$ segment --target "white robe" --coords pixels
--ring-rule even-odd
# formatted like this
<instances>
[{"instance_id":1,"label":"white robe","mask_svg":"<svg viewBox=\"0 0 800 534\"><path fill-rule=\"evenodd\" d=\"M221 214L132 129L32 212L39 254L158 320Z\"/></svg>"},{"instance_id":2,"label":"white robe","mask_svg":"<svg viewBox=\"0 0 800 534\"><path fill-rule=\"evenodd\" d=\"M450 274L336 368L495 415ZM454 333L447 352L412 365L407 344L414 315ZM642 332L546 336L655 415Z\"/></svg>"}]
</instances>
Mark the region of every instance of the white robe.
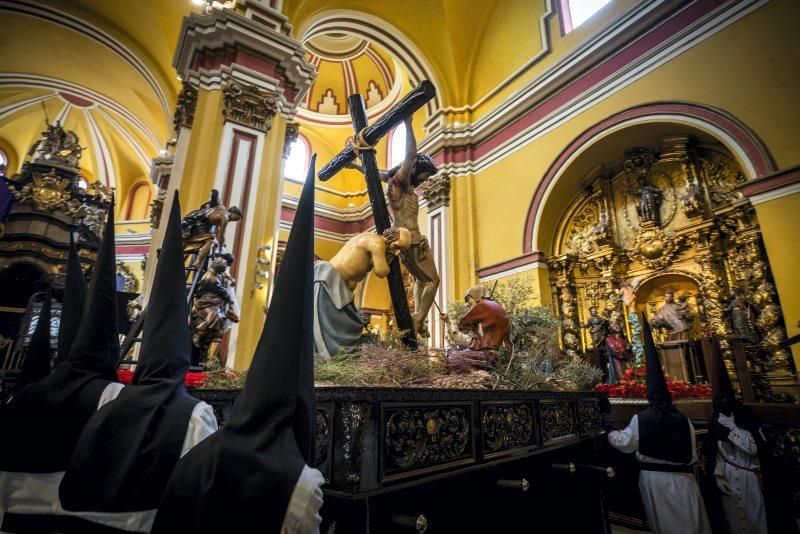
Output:
<instances>
[{"instance_id":1,"label":"white robe","mask_svg":"<svg viewBox=\"0 0 800 534\"><path fill-rule=\"evenodd\" d=\"M759 478L752 470L760 467L755 440L749 431L735 426L734 418L719 414L719 422L731 430L727 441L717 441L717 456L714 474L717 485L720 491L722 505L728 529L731 534L758 534L767 532L767 520Z\"/></svg>"},{"instance_id":2,"label":"white robe","mask_svg":"<svg viewBox=\"0 0 800 534\"><path fill-rule=\"evenodd\" d=\"M136 532L150 532L157 509L133 512L108 513L104 512L75 512L64 510L59 500L59 486L64 475L64 471L51 473L0 473L0 507L12 513L44 515L48 514L73 516L118 529ZM193 410L184 440L181 455L185 455L194 446L217 430L217 422L211 406L201 400ZM98 404L98 409L115 398L123 386L114 382L105 389Z\"/></svg>"},{"instance_id":3,"label":"white robe","mask_svg":"<svg viewBox=\"0 0 800 534\"><path fill-rule=\"evenodd\" d=\"M642 499L653 534L712 534L704 505L696 479L692 473L652 471L642 470L640 473L639 486ZM691 465L697 461L695 434L694 428L689 421L691 438L692 456L690 464L680 464L643 455L639 451L638 415L634 415L627 428L621 431L613 431L608 434L609 443L618 450L627 453L635 452L637 460L649 463L673 465Z\"/></svg>"},{"instance_id":4,"label":"white robe","mask_svg":"<svg viewBox=\"0 0 800 534\"><path fill-rule=\"evenodd\" d=\"M305 466L293 490L280 532L280 534L319 534L319 528L322 519L319 512L323 503L323 493L321 488L325 479L319 470Z\"/></svg>"}]
</instances>

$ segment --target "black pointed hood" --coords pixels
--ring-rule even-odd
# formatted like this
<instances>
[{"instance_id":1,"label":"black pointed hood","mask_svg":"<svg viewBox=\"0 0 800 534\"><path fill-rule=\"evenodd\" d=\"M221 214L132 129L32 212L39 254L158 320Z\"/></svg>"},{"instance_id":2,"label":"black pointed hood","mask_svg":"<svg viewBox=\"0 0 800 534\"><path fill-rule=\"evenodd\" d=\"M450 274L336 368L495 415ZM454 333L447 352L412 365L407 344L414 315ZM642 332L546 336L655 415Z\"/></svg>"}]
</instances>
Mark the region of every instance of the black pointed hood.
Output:
<instances>
[{"instance_id":1,"label":"black pointed hood","mask_svg":"<svg viewBox=\"0 0 800 534\"><path fill-rule=\"evenodd\" d=\"M647 396L650 406L638 414L639 436L639 452L649 457L680 463L690 463L692 456L691 436L688 419L674 407L666 382L653 338L651 329L646 317L642 313L643 343L645 352Z\"/></svg>"},{"instance_id":2,"label":"black pointed hood","mask_svg":"<svg viewBox=\"0 0 800 534\"><path fill-rule=\"evenodd\" d=\"M116 380L116 367L119 357L119 333L117 317L116 261L115 253L114 209L113 203L109 210L106 225L88 291L86 304L83 311L80 327L67 358L73 364L82 368L95 371L98 375L109 380Z\"/></svg>"},{"instance_id":3,"label":"black pointed hood","mask_svg":"<svg viewBox=\"0 0 800 534\"><path fill-rule=\"evenodd\" d=\"M712 353L712 399L715 407L715 411L722 412L729 415L734 408L736 401L736 396L727 371L723 357L718 337L713 335L711 343Z\"/></svg>"},{"instance_id":4,"label":"black pointed hood","mask_svg":"<svg viewBox=\"0 0 800 534\"><path fill-rule=\"evenodd\" d=\"M179 197L176 189L171 208L148 304L143 336L138 363L133 380L134 385L170 382L174 389L183 389L184 376L191 365L191 335L188 324L188 308L186 302L185 274Z\"/></svg>"},{"instance_id":5,"label":"black pointed hood","mask_svg":"<svg viewBox=\"0 0 800 534\"><path fill-rule=\"evenodd\" d=\"M646 374L647 397L651 404L662 405L668 405L672 403L672 397L667 387L666 382L650 326L643 314L642 316L643 338L647 376Z\"/></svg>"},{"instance_id":6,"label":"black pointed hood","mask_svg":"<svg viewBox=\"0 0 800 534\"><path fill-rule=\"evenodd\" d=\"M50 371L51 341L50 336L51 314L51 290L49 287L43 297L43 302L38 315L36 327L32 335L17 384L17 388L21 388L49 375Z\"/></svg>"},{"instance_id":7,"label":"black pointed hood","mask_svg":"<svg viewBox=\"0 0 800 534\"><path fill-rule=\"evenodd\" d=\"M115 400L93 415L84 429L60 487L61 504L68 511L130 512L156 509L170 475L180 456L193 410L200 401L190 396L184 386L184 377L190 366L191 344L186 300L185 277L179 200L177 190L170 211L148 304L139 359L131 386L122 391Z\"/></svg>"},{"instance_id":8,"label":"black pointed hood","mask_svg":"<svg viewBox=\"0 0 800 534\"><path fill-rule=\"evenodd\" d=\"M248 531L257 523L264 532L279 532L294 488L305 466L312 462L314 407L313 362L313 264L315 155L311 162L288 242L279 278L276 283L268 316L252 361L245 386L235 402L226 425L183 457L176 467L156 517L153 532L198 531Z\"/></svg>"},{"instance_id":9,"label":"black pointed hood","mask_svg":"<svg viewBox=\"0 0 800 534\"><path fill-rule=\"evenodd\" d=\"M58 338L57 356L59 361L64 361L67 357L78 331L87 293L86 282L74 241L72 233L70 231L70 241L63 300Z\"/></svg>"},{"instance_id":10,"label":"black pointed hood","mask_svg":"<svg viewBox=\"0 0 800 534\"><path fill-rule=\"evenodd\" d=\"M15 418L15 440L0 440L0 470L36 473L60 472L64 470L85 424L97 408L100 397L107 386L116 380L116 364L119 354L116 295L116 272L113 203L109 210L103 237L95 265L79 329L67 359L59 363L50 375L24 388L16 393L3 416Z\"/></svg>"}]
</instances>

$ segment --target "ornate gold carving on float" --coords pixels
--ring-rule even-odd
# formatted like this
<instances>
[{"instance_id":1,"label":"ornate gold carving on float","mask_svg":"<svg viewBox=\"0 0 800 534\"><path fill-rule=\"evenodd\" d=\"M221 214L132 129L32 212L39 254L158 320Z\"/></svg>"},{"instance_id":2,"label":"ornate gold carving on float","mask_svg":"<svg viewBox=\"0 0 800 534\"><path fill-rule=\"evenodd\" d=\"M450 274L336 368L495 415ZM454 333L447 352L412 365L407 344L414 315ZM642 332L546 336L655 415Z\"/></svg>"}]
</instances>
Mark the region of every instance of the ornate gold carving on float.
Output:
<instances>
[{"instance_id":1,"label":"ornate gold carving on float","mask_svg":"<svg viewBox=\"0 0 800 534\"><path fill-rule=\"evenodd\" d=\"M223 93L224 108L223 113L225 119L266 132L271 129L271 122L277 111L277 96L254 85L247 85L234 81L230 81L224 86Z\"/></svg>"},{"instance_id":2,"label":"ornate gold carving on float","mask_svg":"<svg viewBox=\"0 0 800 534\"><path fill-rule=\"evenodd\" d=\"M788 376L791 366L787 353L778 346L786 336L782 317L754 210L737 189L747 178L733 157L720 143L699 140L688 135L675 135L662 139L659 147L639 147L626 151L616 163L602 165L601 172L593 171L582 181L588 192L576 200L563 218L553 247L554 255L548 259L554 299L562 320L561 337L565 351L578 351L589 348L588 334L578 329L588 316L589 306L595 306L608 319L621 317L621 308L617 288L622 281L631 282L638 289L647 280L649 295L662 295L665 289L681 288L674 296L687 301L698 324L692 330L693 337L712 333L733 335L729 304L735 289L760 312L752 324L757 333L755 346L766 357L753 357L754 371L765 371L770 377ZM662 301L637 294L636 309L654 312Z\"/></svg>"}]
</instances>

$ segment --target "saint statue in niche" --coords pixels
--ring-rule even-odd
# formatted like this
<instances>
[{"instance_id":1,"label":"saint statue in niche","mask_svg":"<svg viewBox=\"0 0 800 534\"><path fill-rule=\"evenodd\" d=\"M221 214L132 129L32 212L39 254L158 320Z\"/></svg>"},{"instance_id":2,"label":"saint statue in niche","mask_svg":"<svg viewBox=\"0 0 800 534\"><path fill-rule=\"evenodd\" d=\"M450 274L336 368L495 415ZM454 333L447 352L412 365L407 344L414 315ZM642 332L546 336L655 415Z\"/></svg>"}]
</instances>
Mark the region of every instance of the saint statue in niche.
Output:
<instances>
[{"instance_id":1,"label":"saint statue in niche","mask_svg":"<svg viewBox=\"0 0 800 534\"><path fill-rule=\"evenodd\" d=\"M672 290L665 293L665 302L656 315L652 319L651 323L654 328L663 328L668 330L668 341L689 340L689 335L693 318L693 312L686 301L686 297L682 296L676 303Z\"/></svg>"},{"instance_id":2,"label":"saint statue in niche","mask_svg":"<svg viewBox=\"0 0 800 534\"><path fill-rule=\"evenodd\" d=\"M661 226L660 213L660 207L663 200L663 194L659 188L649 183L644 175L640 175L638 179L639 187L637 194L639 198L637 206L637 213L641 223L653 223L659 227Z\"/></svg>"}]
</instances>

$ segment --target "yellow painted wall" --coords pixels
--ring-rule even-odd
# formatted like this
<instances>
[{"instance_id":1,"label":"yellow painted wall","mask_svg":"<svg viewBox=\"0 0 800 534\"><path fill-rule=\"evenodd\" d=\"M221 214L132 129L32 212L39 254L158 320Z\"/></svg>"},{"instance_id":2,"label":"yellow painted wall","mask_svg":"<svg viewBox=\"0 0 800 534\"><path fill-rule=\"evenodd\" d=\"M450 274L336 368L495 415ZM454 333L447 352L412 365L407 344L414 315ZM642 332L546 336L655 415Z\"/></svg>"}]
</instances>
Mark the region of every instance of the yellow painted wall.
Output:
<instances>
[{"instance_id":1,"label":"yellow painted wall","mask_svg":"<svg viewBox=\"0 0 800 534\"><path fill-rule=\"evenodd\" d=\"M800 252L800 228L797 223L800 210L800 192L761 203L756 205L756 211L760 225L765 246L767 250L776 287L778 291L788 335L791 336L800 333L798 326L800 319ZM792 350L796 369L800 369L800 345L794 345Z\"/></svg>"},{"instance_id":2,"label":"yellow painted wall","mask_svg":"<svg viewBox=\"0 0 800 534\"><path fill-rule=\"evenodd\" d=\"M800 95L800 57L785 52L793 47L792 21L800 15L800 2L771 2L570 120L477 175L475 179L476 243L478 266L486 266L518 256L522 251L522 241L527 211L537 185L551 164L568 144L590 126L629 107L661 100L684 100L718 107L742 120L765 142L780 169L800 162L800 153L794 140L800 138L800 109L796 104ZM556 214L552 220L541 222L545 234L555 232ZM497 221L502 221L502 231L498 231Z\"/></svg>"}]
</instances>

